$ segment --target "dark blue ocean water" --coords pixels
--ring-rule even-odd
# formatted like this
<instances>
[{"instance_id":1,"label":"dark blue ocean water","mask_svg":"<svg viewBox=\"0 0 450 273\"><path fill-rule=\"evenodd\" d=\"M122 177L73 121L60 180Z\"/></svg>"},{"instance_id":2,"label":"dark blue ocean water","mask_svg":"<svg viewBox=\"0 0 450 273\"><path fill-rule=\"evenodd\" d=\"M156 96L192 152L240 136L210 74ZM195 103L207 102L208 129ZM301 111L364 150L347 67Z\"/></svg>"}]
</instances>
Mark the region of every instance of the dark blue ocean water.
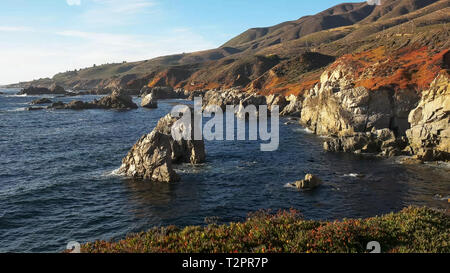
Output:
<instances>
[{"instance_id":1,"label":"dark blue ocean water","mask_svg":"<svg viewBox=\"0 0 450 273\"><path fill-rule=\"evenodd\" d=\"M64 250L69 241L87 242L99 239L119 239L129 233L141 231L160 225L193 225L204 224L205 217L219 216L219 222L242 221L248 213L261 209L298 209L308 219L328 219L372 216L399 210L410 204L449 208L448 202L439 200L435 195L447 196L450 191L450 167L443 165L404 166L391 161L353 155L325 153L322 148L322 139L309 133L298 125L280 125L280 148L275 152L260 152L259 142L215 141L206 143L207 163L194 168L189 165L180 166L178 170L182 177L182 182L169 184L137 183L113 174L132 145L143 135L151 131L160 117L168 113L177 101L161 101L157 110L140 109L126 112L98 110L73 111L65 110L54 111L46 110L34 112L24 111L29 102L39 97L22 97L10 95L0 95L0 252L55 252ZM299 192L284 185L303 178L306 173L316 174L325 181L323 187L311 192ZM91 101L95 96L54 99L67 102L76 99ZM12 95L19 90L0 90ZM364 174L362 179L349 174Z\"/></svg>"}]
</instances>

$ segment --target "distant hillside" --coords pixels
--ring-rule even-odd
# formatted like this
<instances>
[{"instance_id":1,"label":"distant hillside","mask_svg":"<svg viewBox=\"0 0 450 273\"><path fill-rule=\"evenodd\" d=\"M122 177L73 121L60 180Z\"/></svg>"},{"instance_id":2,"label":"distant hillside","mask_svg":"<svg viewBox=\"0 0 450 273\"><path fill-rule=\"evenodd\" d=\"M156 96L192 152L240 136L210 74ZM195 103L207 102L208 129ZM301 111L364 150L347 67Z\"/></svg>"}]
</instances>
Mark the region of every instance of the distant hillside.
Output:
<instances>
[{"instance_id":1,"label":"distant hillside","mask_svg":"<svg viewBox=\"0 0 450 273\"><path fill-rule=\"evenodd\" d=\"M208 89L237 86L245 87L249 90L265 93L274 93L297 94L314 85L318 80L318 75L335 59L347 54L369 51L379 47L385 48L386 54L402 54L398 49L407 48L413 50L427 47L431 56L449 48L450 16L450 0L383 0L381 6L368 5L366 2L341 4L314 15L303 17L295 21L286 22L271 27L251 29L232 39L219 48L205 51L160 57L149 60L131 63L109 64L58 74L51 79L44 79L15 85L22 87L32 85L48 86L54 83L76 90L119 88L138 90L144 86L170 86L189 90Z\"/></svg>"}]
</instances>

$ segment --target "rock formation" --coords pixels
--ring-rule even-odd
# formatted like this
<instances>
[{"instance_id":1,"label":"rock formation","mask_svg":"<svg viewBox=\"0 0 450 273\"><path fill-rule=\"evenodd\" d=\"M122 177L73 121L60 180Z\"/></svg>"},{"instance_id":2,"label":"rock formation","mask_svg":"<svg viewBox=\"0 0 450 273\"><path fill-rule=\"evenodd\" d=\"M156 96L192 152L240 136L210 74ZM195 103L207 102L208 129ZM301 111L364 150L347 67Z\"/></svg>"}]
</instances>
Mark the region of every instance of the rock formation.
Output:
<instances>
[{"instance_id":1,"label":"rock formation","mask_svg":"<svg viewBox=\"0 0 450 273\"><path fill-rule=\"evenodd\" d=\"M395 134L390 129L382 129L380 130L373 130L372 132L358 133L337 137L333 137L324 142L324 150L332 152L349 152L359 154L363 153L371 154L375 154L388 157L401 155L407 153L404 149L407 147L407 141L406 137L396 138Z\"/></svg>"},{"instance_id":2,"label":"rock formation","mask_svg":"<svg viewBox=\"0 0 450 273\"><path fill-rule=\"evenodd\" d=\"M158 182L174 182L180 179L173 169L173 164L182 163L186 163L199 164L205 162L205 150L203 140L188 140L182 139L178 141L173 138L171 133L173 127L179 119L169 114L160 120L155 128L151 133L144 136L135 144L128 154L123 160L119 173L135 178L140 179ZM193 130L194 126L185 129L192 131L190 133L193 138Z\"/></svg>"},{"instance_id":3,"label":"rock formation","mask_svg":"<svg viewBox=\"0 0 450 273\"><path fill-rule=\"evenodd\" d=\"M42 99L38 99L31 102L30 104L35 105L44 104L48 104L53 102L50 99L46 98L40 98Z\"/></svg>"},{"instance_id":4,"label":"rock formation","mask_svg":"<svg viewBox=\"0 0 450 273\"><path fill-rule=\"evenodd\" d=\"M141 106L145 108L157 108L158 106L157 100L153 98L153 94L149 94L142 98Z\"/></svg>"},{"instance_id":5,"label":"rock formation","mask_svg":"<svg viewBox=\"0 0 450 273\"><path fill-rule=\"evenodd\" d=\"M55 86L51 86L51 88L39 87L30 86L30 87L22 89L18 94L19 95L37 95L56 94L61 94L65 95L67 92L61 86L53 85Z\"/></svg>"},{"instance_id":6,"label":"rock formation","mask_svg":"<svg viewBox=\"0 0 450 273\"><path fill-rule=\"evenodd\" d=\"M448 74L445 73L438 76L431 85L429 89L423 92L418 106L409 114L409 121L412 127L407 132L407 136L411 147L413 151L420 159L425 161L440 160L450 160L450 83Z\"/></svg>"},{"instance_id":7,"label":"rock formation","mask_svg":"<svg viewBox=\"0 0 450 273\"><path fill-rule=\"evenodd\" d=\"M131 96L124 94L119 91L114 91L111 95L103 97L99 100L94 100L93 102L73 101L69 103L65 104L61 102L57 102L48 107L50 109L68 109L73 110L96 109L113 109L124 110L137 109L138 107L132 100Z\"/></svg>"},{"instance_id":8,"label":"rock formation","mask_svg":"<svg viewBox=\"0 0 450 273\"><path fill-rule=\"evenodd\" d=\"M185 93L183 89L174 89L171 87L148 87L146 86L141 89L139 96L144 97L150 94L152 94L154 99L158 100L165 99L186 99L189 95Z\"/></svg>"},{"instance_id":9,"label":"rock formation","mask_svg":"<svg viewBox=\"0 0 450 273\"><path fill-rule=\"evenodd\" d=\"M293 184L297 189L302 190L310 190L314 189L318 187L322 184L322 181L317 177L311 174L307 174L303 180L297 181Z\"/></svg>"}]
</instances>

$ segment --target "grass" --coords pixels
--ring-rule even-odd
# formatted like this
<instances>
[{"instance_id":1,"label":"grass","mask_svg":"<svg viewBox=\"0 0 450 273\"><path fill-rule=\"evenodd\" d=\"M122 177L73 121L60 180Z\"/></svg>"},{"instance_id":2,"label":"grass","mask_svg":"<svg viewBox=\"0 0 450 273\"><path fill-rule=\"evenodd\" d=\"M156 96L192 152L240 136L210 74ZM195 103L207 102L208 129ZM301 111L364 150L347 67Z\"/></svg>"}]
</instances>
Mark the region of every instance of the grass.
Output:
<instances>
[{"instance_id":1,"label":"grass","mask_svg":"<svg viewBox=\"0 0 450 273\"><path fill-rule=\"evenodd\" d=\"M347 219L331 222L303 220L297 211L282 211L276 214L272 214L263 211L250 215L246 221L241 223L231 223L227 225L190 226L183 229L173 226L152 229L146 232L130 235L126 239L115 242L99 241L82 245L82 252L93 253L364 253L368 242L377 241L381 244L382 252L399 253L450 253L450 222L449 215L445 212L427 208L409 207L400 212L367 219Z\"/></svg>"}]
</instances>

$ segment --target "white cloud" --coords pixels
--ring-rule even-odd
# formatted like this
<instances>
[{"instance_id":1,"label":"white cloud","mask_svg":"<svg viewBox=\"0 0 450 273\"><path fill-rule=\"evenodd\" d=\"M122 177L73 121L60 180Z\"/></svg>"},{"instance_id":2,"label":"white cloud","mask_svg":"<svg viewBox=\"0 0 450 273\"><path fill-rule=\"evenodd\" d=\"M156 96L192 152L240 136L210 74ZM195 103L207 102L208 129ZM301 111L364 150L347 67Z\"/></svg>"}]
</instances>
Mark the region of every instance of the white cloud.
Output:
<instances>
[{"instance_id":1,"label":"white cloud","mask_svg":"<svg viewBox=\"0 0 450 273\"><path fill-rule=\"evenodd\" d=\"M48 32L40 34L43 40L54 41L39 43L24 43L20 46L12 46L7 43L0 43L0 59L2 64L0 68L0 84L7 84L22 81L27 81L44 77L51 77L57 73L75 69L89 67L95 64L113 63L125 61L139 61L165 55L209 49L219 46L208 41L188 28L170 30L163 35L157 35L153 36L118 34L95 32L88 32L76 30L66 30L53 33Z\"/></svg>"},{"instance_id":2,"label":"white cloud","mask_svg":"<svg viewBox=\"0 0 450 273\"><path fill-rule=\"evenodd\" d=\"M66 0L67 4L70 6L77 6L81 5L81 0Z\"/></svg>"},{"instance_id":3,"label":"white cloud","mask_svg":"<svg viewBox=\"0 0 450 273\"><path fill-rule=\"evenodd\" d=\"M0 32L27 32L32 31L32 28L20 26L0 26Z\"/></svg>"}]
</instances>

